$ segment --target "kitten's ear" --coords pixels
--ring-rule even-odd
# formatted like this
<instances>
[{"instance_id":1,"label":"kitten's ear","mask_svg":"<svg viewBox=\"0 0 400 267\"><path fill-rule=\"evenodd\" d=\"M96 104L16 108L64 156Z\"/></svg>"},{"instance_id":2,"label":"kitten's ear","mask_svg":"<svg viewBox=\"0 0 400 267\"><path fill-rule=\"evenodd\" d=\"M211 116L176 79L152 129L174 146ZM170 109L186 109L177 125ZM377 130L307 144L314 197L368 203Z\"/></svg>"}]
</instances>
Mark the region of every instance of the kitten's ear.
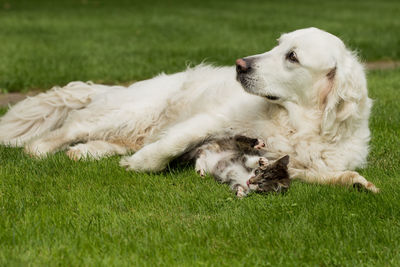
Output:
<instances>
[{"instance_id":1,"label":"kitten's ear","mask_svg":"<svg viewBox=\"0 0 400 267\"><path fill-rule=\"evenodd\" d=\"M287 155L277 160L277 164L281 165L282 166L287 166L289 163L289 155Z\"/></svg>"}]
</instances>

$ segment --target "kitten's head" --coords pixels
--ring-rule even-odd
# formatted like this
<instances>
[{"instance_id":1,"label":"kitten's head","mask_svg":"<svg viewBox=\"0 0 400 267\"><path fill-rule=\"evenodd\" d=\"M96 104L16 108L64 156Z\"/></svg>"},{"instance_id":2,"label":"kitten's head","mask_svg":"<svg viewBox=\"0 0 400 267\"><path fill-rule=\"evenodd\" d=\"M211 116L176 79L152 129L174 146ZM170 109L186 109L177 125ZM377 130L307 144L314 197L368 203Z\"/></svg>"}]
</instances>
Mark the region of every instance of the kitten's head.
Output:
<instances>
[{"instance_id":1,"label":"kitten's head","mask_svg":"<svg viewBox=\"0 0 400 267\"><path fill-rule=\"evenodd\" d=\"M270 192L283 193L287 191L290 185L290 180L288 170L289 156L287 155L266 166L261 166L254 170L254 175L248 181L247 183L251 191L254 191L258 193L262 193L266 194Z\"/></svg>"}]
</instances>

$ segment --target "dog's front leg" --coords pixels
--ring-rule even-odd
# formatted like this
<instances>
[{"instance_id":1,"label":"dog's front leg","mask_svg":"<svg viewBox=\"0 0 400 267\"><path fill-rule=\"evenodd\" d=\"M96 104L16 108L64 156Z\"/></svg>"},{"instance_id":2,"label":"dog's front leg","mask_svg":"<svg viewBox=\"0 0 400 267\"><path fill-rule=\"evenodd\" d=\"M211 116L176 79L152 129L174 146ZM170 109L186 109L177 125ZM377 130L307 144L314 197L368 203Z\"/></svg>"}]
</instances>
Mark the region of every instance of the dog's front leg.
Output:
<instances>
[{"instance_id":1,"label":"dog's front leg","mask_svg":"<svg viewBox=\"0 0 400 267\"><path fill-rule=\"evenodd\" d=\"M354 171L346 171L326 172L318 173L305 170L296 169L292 168L289 168L290 177L293 179L297 179L302 180L309 183L341 185L348 186L352 186L358 188L363 188L374 193L378 193L379 189L372 183L358 173Z\"/></svg>"},{"instance_id":2,"label":"dog's front leg","mask_svg":"<svg viewBox=\"0 0 400 267\"><path fill-rule=\"evenodd\" d=\"M169 161L183 153L189 146L200 142L209 136L215 134L223 129L223 125L221 121L212 116L206 114L202 114L191 118L168 129L164 135L157 141L145 146L134 154L134 155L122 158L120 162L121 166L131 170L143 172L150 171L161 171L166 167Z\"/></svg>"}]
</instances>

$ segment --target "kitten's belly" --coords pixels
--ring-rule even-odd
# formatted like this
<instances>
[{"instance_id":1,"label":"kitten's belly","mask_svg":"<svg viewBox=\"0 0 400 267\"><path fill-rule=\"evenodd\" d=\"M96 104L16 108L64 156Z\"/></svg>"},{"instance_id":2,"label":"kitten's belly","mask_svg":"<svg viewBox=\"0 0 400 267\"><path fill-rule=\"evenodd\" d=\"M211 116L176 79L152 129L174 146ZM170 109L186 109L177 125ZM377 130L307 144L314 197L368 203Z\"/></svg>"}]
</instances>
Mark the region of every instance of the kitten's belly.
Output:
<instances>
[{"instance_id":1,"label":"kitten's belly","mask_svg":"<svg viewBox=\"0 0 400 267\"><path fill-rule=\"evenodd\" d=\"M233 153L232 151L225 151L219 152L209 151L205 151L206 155L205 156L205 162L207 169L211 172L217 168L218 163L225 160L228 161L232 157Z\"/></svg>"}]
</instances>

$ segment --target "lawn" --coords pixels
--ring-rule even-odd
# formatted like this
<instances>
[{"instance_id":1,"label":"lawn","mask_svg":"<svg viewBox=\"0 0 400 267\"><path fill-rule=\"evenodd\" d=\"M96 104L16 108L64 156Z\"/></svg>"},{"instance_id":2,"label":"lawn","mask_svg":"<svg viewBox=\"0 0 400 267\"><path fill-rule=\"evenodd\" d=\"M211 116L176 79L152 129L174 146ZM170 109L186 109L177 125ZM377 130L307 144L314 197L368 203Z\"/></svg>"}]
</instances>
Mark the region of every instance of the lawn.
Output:
<instances>
[{"instance_id":1,"label":"lawn","mask_svg":"<svg viewBox=\"0 0 400 267\"><path fill-rule=\"evenodd\" d=\"M232 65L236 58L266 51L275 45L279 34L301 28L315 26L326 30L341 37L349 46L360 51L361 57L366 61L385 59L400 59L400 21L398 17L400 13L400 4L398 0L363 0L349 1L345 0L325 1L315 0L259 1L203 0L199 1L181 0L112 1L102 0L72 0L68 1L38 0L0 0L0 90L15 91L30 89L46 89L56 84L63 85L72 80L89 80L105 83L122 83L149 78L162 71L170 73L182 70L188 64L197 64L204 60L222 65Z\"/></svg>"},{"instance_id":2,"label":"lawn","mask_svg":"<svg viewBox=\"0 0 400 267\"><path fill-rule=\"evenodd\" d=\"M227 186L216 183L211 177L199 178L191 167L173 168L159 174L142 174L126 171L118 166L118 157L89 162L72 162L61 152L44 160L31 159L19 149L0 147L0 265L125 266L179 265L250 266L400 266L400 257L400 69L370 72L368 76L370 95L375 101L371 119L372 140L368 166L359 172L382 189L377 195L341 187L312 185L296 182L284 196L269 196L253 195L242 200L236 199ZM211 1L186 2L144 1L133 5L128 1L72 1L55 4L49 1L19 1L6 4L0 0L0 38L0 87L8 92L36 88L42 89L73 80L91 80L109 83L119 83L143 79L161 71L172 72L183 69L187 62L198 63L204 59L219 64L231 64L236 57L261 52L272 47L279 33L311 25L323 28L342 37L352 47L358 49L363 60L400 59L399 4L395 1L363 1L307 2L289 1L284 5L279 2Z\"/></svg>"}]
</instances>

